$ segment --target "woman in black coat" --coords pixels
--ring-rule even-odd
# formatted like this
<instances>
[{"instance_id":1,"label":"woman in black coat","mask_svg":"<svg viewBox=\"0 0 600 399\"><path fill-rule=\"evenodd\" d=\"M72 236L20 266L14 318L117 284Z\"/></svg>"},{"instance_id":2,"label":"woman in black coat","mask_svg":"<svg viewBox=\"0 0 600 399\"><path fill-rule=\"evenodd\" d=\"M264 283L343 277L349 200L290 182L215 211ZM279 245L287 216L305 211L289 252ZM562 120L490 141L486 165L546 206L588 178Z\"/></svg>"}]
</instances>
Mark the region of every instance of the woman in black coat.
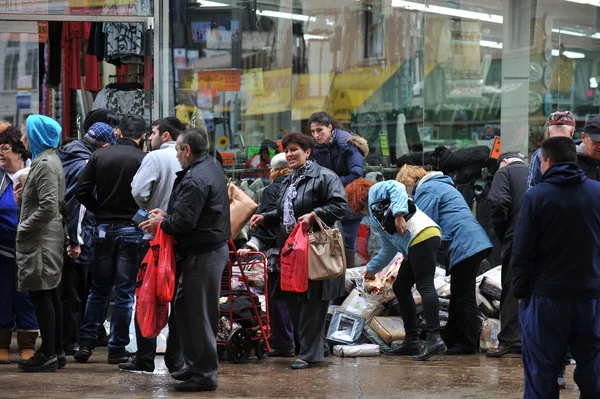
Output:
<instances>
[{"instance_id":1,"label":"woman in black coat","mask_svg":"<svg viewBox=\"0 0 600 399\"><path fill-rule=\"evenodd\" d=\"M293 172L283 182L276 210L255 215L251 221L251 228L264 224L268 226L279 226L278 242L281 248L296 224L300 223L306 231L315 223L314 211L327 225L332 226L346 215L349 208L343 185L335 173L309 160L312 142L310 138L300 133L288 133L282 141L288 163ZM336 278L320 281L309 281L307 291L303 293L282 293L287 301L294 328L298 336L300 345L298 358L290 365L294 369L310 368L312 364L324 360L324 330L329 302L345 294L345 275Z\"/></svg>"}]
</instances>

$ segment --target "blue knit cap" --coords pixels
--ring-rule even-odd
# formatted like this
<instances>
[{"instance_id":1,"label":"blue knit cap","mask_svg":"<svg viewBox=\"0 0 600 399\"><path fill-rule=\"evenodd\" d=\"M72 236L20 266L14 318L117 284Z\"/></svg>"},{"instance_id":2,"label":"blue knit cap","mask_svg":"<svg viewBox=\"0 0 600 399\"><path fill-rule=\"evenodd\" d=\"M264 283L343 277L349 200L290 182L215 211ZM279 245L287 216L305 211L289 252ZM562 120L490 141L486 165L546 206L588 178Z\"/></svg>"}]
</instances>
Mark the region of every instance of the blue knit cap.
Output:
<instances>
[{"instance_id":1,"label":"blue knit cap","mask_svg":"<svg viewBox=\"0 0 600 399\"><path fill-rule=\"evenodd\" d=\"M116 144L116 137L114 131L112 127L106 123L102 122L95 122L90 128L87 133L87 136L96 141L113 144L112 145Z\"/></svg>"}]
</instances>

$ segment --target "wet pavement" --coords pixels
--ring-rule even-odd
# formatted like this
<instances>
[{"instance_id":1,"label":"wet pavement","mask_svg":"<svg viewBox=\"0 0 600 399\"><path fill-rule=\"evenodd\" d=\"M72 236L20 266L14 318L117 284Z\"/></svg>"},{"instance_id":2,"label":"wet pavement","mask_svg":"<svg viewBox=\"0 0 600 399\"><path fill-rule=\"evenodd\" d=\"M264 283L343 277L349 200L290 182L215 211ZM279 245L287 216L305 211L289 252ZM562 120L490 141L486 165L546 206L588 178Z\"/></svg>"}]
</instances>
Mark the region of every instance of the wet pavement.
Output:
<instances>
[{"instance_id":1,"label":"wet pavement","mask_svg":"<svg viewBox=\"0 0 600 399\"><path fill-rule=\"evenodd\" d=\"M491 399L522 398L523 374L521 359L517 357L498 359L489 359L482 355L452 357L444 356L425 362L414 362L408 358L384 356L369 358L343 358L329 356L323 365L307 370L290 370L289 363L294 359L267 359L260 361L253 357L247 364L221 363L219 371L219 390L208 393L178 393L171 387L178 382L170 378L161 356L157 356L154 374L138 374L119 371L117 366L107 364L107 348L98 348L87 364L76 363L70 358L66 368L52 373L27 373L19 372L16 364L0 365L0 398L113 398L219 397L274 398L294 397L317 398L457 398ZM574 365L567 368L569 387L561 392L561 398L573 399L579 396L572 378ZM12 359L18 360L15 354Z\"/></svg>"}]
</instances>

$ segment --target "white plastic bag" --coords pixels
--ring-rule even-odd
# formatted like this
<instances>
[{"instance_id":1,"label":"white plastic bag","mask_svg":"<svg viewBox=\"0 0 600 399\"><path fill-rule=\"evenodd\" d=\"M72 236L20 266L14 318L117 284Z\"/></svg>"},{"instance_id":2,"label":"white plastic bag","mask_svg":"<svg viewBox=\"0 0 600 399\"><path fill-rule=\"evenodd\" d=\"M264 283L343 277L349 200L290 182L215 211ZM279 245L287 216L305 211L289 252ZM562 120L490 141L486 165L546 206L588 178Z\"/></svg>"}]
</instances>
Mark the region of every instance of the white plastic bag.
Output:
<instances>
[{"instance_id":1,"label":"white plastic bag","mask_svg":"<svg viewBox=\"0 0 600 399\"><path fill-rule=\"evenodd\" d=\"M333 354L337 356L344 357L363 357L380 356L380 349L379 345L373 344L362 344L360 345L335 345L333 348Z\"/></svg>"}]
</instances>

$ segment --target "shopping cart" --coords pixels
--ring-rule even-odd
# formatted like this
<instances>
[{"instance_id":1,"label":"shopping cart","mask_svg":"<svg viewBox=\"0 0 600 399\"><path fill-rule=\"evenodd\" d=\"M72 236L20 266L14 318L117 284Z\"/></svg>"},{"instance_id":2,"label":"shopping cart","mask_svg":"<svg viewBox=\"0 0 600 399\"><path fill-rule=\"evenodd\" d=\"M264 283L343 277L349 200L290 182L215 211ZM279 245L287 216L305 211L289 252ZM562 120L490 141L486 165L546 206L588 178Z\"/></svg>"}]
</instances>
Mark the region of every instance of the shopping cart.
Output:
<instances>
[{"instance_id":1,"label":"shopping cart","mask_svg":"<svg viewBox=\"0 0 600 399\"><path fill-rule=\"evenodd\" d=\"M248 360L253 349L257 359L265 359L269 350L270 327L268 313L267 260L264 254L260 252L251 252L243 262L239 256L232 240L228 244L230 249L228 263L222 278L219 332L217 336L217 347L219 355L222 358L226 356L235 363L242 363ZM261 302L260 298L264 298Z\"/></svg>"}]
</instances>

